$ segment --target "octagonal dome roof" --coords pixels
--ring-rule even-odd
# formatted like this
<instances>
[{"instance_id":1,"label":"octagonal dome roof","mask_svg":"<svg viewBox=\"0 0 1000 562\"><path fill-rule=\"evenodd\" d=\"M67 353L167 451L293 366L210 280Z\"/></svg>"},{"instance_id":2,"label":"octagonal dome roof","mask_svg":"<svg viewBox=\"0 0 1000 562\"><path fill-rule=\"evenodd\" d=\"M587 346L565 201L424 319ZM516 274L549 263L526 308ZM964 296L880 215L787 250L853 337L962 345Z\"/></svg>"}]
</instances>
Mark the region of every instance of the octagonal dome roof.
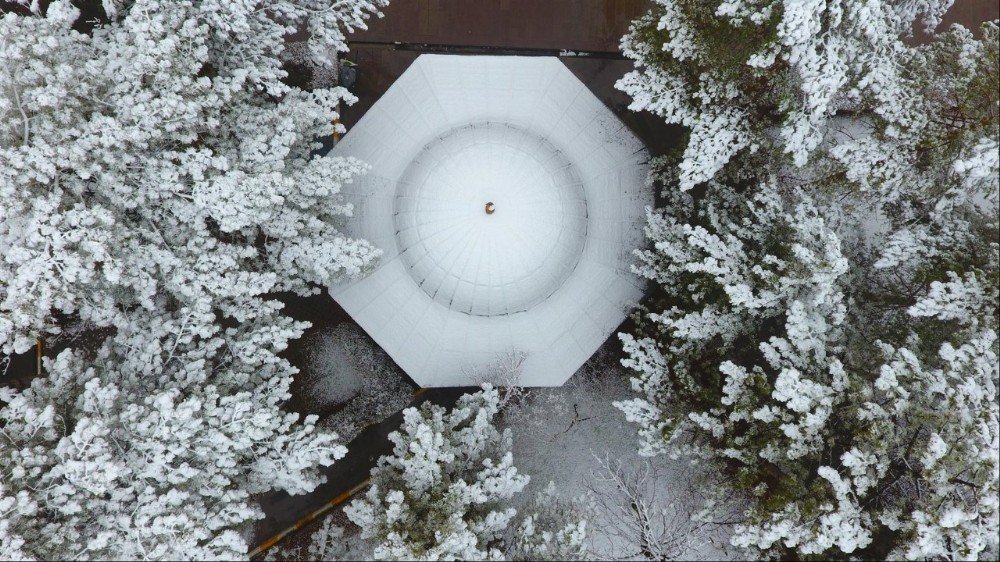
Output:
<instances>
[{"instance_id":1,"label":"octagonal dome roof","mask_svg":"<svg viewBox=\"0 0 1000 562\"><path fill-rule=\"evenodd\" d=\"M587 208L582 183L568 158L543 137L509 124L487 122L460 126L431 141L411 162L398 181L395 203L395 223L399 253L415 282L436 301L456 311L479 316L495 316L525 311L555 292L576 267L585 244L587 231Z\"/></svg>"},{"instance_id":2,"label":"octagonal dome roof","mask_svg":"<svg viewBox=\"0 0 1000 562\"><path fill-rule=\"evenodd\" d=\"M375 271L365 278L330 287L332 296L420 386L461 386L479 384L479 373L509 352L525 353L521 383L527 386L551 386L563 384L615 330L642 292L643 282L630 271L632 249L643 245L644 208L653 202L645 181L647 153L642 144L556 57L421 55L333 150L335 155L356 157L369 163L373 170L344 187L344 196L354 205L355 217L346 228L351 235L368 239L385 251Z\"/></svg>"}]
</instances>

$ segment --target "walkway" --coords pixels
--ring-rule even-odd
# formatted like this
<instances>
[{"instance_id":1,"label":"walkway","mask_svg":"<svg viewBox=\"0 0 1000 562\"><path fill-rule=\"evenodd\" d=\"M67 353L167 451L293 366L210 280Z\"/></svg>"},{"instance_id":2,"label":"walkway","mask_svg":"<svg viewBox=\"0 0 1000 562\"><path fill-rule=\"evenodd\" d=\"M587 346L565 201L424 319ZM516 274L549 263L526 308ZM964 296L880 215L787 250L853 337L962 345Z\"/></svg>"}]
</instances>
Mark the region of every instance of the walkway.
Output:
<instances>
[{"instance_id":1,"label":"walkway","mask_svg":"<svg viewBox=\"0 0 1000 562\"><path fill-rule=\"evenodd\" d=\"M348 451L346 456L323 470L328 481L309 494L292 496L284 492L273 492L261 495L259 500L266 517L256 525L251 546L256 547L289 528L310 514L324 507L329 502L367 480L379 457L391 453L392 445L388 438L389 433L398 429L402 423L402 410L380 423L370 426L347 445ZM422 393L411 402L411 406L418 406L427 401L451 408L462 394L477 390L470 388L448 388L444 389L430 389Z\"/></svg>"}]
</instances>

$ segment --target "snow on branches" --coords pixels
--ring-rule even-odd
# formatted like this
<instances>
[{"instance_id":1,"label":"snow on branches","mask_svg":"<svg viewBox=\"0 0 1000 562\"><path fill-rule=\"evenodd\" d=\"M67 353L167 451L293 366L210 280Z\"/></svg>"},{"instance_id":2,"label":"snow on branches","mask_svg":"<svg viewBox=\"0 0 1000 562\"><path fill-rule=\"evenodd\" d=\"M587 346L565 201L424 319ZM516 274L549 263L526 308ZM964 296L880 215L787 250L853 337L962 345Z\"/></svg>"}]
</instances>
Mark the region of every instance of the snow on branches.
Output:
<instances>
[{"instance_id":1,"label":"snow on branches","mask_svg":"<svg viewBox=\"0 0 1000 562\"><path fill-rule=\"evenodd\" d=\"M918 25L934 29L950 2L807 2L663 0L634 26L622 45L639 67L618 84L633 97L633 110L649 110L690 130L681 154L655 162L652 178L664 188L662 206L647 213L648 248L638 250L635 272L657 284L633 334L621 334L638 397L617 404L638 427L642 453L681 455L717 463L752 502L732 544L778 556L793 555L968 559L996 554L998 450L998 298L1000 294L1000 176L997 23L983 24L980 38L957 26L921 46L902 41Z\"/></svg>"},{"instance_id":2,"label":"snow on branches","mask_svg":"<svg viewBox=\"0 0 1000 562\"><path fill-rule=\"evenodd\" d=\"M333 132L337 103L354 99L343 89L304 91L287 85L280 58L286 34L305 24L316 58L345 48L344 31L362 26L385 0L241 2L141 0L104 2L105 18L75 28L80 13L70 2L57 0L29 15L0 16L0 343L3 354L23 352L39 336L77 327L104 341L95 349L71 348L45 364L46 375L21 392L5 389L0 396L0 421L6 453L0 461L0 524L4 557L139 559L244 557L247 552L245 523L261 516L251 495L274 489L307 493L323 480L317 470L345 454L334 434L315 431L315 420L282 410L295 369L279 354L306 326L281 315L281 305L265 296L278 290L310 295L320 285L364 272L380 253L365 241L348 238L338 230L353 210L339 196L340 187L366 168L356 160L317 155L318 139Z\"/></svg>"},{"instance_id":3,"label":"snow on branches","mask_svg":"<svg viewBox=\"0 0 1000 562\"><path fill-rule=\"evenodd\" d=\"M895 61L908 50L899 36L909 33L917 23L933 30L951 1L865 3L847 0L825 1L738 0L706 3L700 0L657 0L657 7L635 23L622 41L622 50L638 67L619 81L617 87L632 96L631 110L652 112L691 131L679 167L679 186L687 190L716 176L740 151L754 153L762 149L772 152L771 159L787 153L795 166L804 166L828 133L827 120L838 110L864 99L874 105L869 109L889 124L888 131L912 126L911 121L923 119Z\"/></svg>"},{"instance_id":4,"label":"snow on branches","mask_svg":"<svg viewBox=\"0 0 1000 562\"><path fill-rule=\"evenodd\" d=\"M586 551L586 523L571 503L560 499L552 486L545 488L529 507L530 513L518 524L512 501L528 485L529 477L519 473L513 462L510 430L501 431L493 424L501 405L500 392L487 383L480 392L462 396L451 410L429 403L405 410L402 428L389 436L394 445L393 455L380 458L371 476L371 485L364 497L354 501L345 511L352 521L362 528L362 538L375 540L374 558L384 560L495 560L512 559L535 560L575 559L583 557Z\"/></svg>"},{"instance_id":5,"label":"snow on branches","mask_svg":"<svg viewBox=\"0 0 1000 562\"><path fill-rule=\"evenodd\" d=\"M319 137L332 133L337 101L352 99L342 88L304 92L285 85L279 59L283 35L317 6L305 1L268 2L263 6L143 0L119 11L120 18L85 35L71 29L79 12L66 2L51 2L44 17L4 16L0 23L0 68L4 93L0 109L0 193L6 209L0 224L0 276L6 281L0 288L0 343L5 353L24 351L37 335L60 330L51 314L74 315L98 327L127 323L129 310L153 310L165 306L209 306L241 321L265 292L276 291L312 292L311 283L326 283L361 272L379 253L366 242L347 238L336 230L352 209L338 197L340 186L365 168L355 160L313 155ZM358 10L376 7L364 1L335 4L341 8L318 12L325 18L336 17L351 4ZM331 32L312 38L332 48L343 48L342 37ZM348 25L360 25L362 12L349 11Z\"/></svg>"}]
</instances>

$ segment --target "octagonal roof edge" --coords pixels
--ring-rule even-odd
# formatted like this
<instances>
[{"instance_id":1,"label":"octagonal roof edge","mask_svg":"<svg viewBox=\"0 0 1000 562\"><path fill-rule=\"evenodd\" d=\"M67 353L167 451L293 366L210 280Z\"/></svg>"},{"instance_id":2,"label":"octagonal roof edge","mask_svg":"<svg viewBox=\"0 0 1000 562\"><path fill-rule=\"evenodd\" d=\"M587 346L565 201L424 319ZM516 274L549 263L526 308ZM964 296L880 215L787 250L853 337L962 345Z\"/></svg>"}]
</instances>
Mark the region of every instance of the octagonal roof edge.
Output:
<instances>
[{"instance_id":1,"label":"octagonal roof edge","mask_svg":"<svg viewBox=\"0 0 1000 562\"><path fill-rule=\"evenodd\" d=\"M629 271L632 249L643 245L644 208L652 203L652 194L645 181L648 151L630 129L556 57L421 54L333 149L332 154L358 157L372 165L372 171L344 187L344 195L355 207L355 217L344 229L351 235L367 238L386 252L372 275L329 287L332 296L414 380L423 386L465 386L478 383L482 370L508 352L526 352L521 381L525 386L553 386L562 384L607 340L642 294L644 282ZM587 194L588 236L583 255L569 279L546 301L526 311L501 316L471 317L434 301L416 283L399 255L393 221L397 179L423 146L440 134L467 123L504 121L534 130L564 150L579 168Z\"/></svg>"}]
</instances>

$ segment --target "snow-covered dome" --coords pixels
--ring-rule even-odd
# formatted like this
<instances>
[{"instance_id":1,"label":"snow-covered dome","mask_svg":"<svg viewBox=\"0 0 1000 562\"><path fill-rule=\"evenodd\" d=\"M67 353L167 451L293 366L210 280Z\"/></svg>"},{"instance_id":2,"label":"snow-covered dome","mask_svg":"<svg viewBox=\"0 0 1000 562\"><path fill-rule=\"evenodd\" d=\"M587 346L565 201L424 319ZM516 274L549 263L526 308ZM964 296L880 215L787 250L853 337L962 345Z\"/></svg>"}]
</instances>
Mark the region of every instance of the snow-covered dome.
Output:
<instances>
[{"instance_id":1,"label":"snow-covered dome","mask_svg":"<svg viewBox=\"0 0 1000 562\"><path fill-rule=\"evenodd\" d=\"M385 252L375 271L365 278L331 287L330 293L420 386L459 386L479 384L478 373L510 352L525 352L521 383L527 386L562 385L613 332L642 293L643 282L630 271L633 249L643 245L644 207L653 203L645 181L647 152L640 142L557 58L421 55L334 149L334 155L357 157L373 166L370 172L345 187L344 195L354 206L355 218L345 227L351 235L368 239Z\"/></svg>"},{"instance_id":2,"label":"snow-covered dome","mask_svg":"<svg viewBox=\"0 0 1000 562\"><path fill-rule=\"evenodd\" d=\"M481 317L524 312L556 291L575 268L584 247L587 231L587 206L581 180L567 157L547 140L518 126L486 122L457 127L433 139L416 155L399 179L395 203L396 236L401 256L415 282L436 301L456 311Z\"/></svg>"}]
</instances>

